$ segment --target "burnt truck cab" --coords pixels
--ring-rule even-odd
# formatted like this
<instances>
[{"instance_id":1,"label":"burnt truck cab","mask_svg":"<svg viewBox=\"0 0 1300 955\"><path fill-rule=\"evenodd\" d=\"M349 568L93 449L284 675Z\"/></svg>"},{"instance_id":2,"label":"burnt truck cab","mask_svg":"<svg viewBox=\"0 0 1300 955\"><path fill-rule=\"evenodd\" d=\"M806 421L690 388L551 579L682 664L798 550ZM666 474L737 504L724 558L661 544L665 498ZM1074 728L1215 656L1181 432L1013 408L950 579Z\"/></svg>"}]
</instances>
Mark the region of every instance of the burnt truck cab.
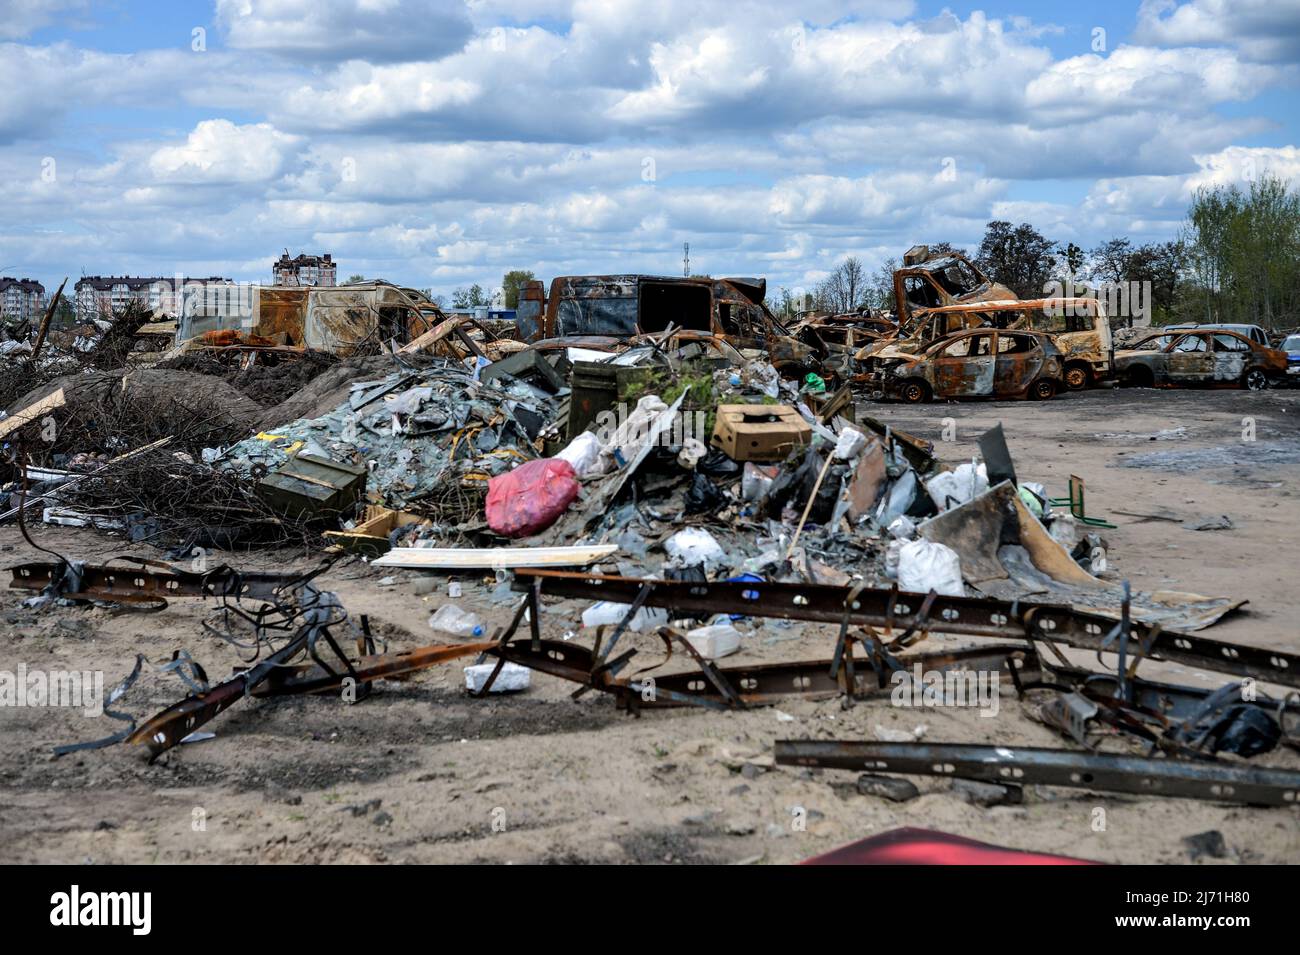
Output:
<instances>
[{"instance_id":1,"label":"burnt truck cab","mask_svg":"<svg viewBox=\"0 0 1300 955\"><path fill-rule=\"evenodd\" d=\"M897 338L868 345L855 356L868 374L878 371L883 364L918 354L945 335L980 327L1037 331L1050 335L1064 359L1064 384L1074 390L1113 379L1113 346L1110 324L1102 303L1096 298L1051 297L1021 301L1008 287L992 281L977 265L958 252L931 253L927 246L915 246L904 255L904 267L894 271L894 290L900 330Z\"/></svg>"},{"instance_id":2,"label":"burnt truck cab","mask_svg":"<svg viewBox=\"0 0 1300 955\"><path fill-rule=\"evenodd\" d=\"M675 338L719 338L738 350L762 350L777 369L791 378L819 368L820 358L813 347L795 338L765 306L766 279L754 278L667 277L637 274L557 277L546 295L541 282L528 282L521 291L516 317L519 339L528 342L563 340L577 336L603 336L625 341L673 330Z\"/></svg>"}]
</instances>

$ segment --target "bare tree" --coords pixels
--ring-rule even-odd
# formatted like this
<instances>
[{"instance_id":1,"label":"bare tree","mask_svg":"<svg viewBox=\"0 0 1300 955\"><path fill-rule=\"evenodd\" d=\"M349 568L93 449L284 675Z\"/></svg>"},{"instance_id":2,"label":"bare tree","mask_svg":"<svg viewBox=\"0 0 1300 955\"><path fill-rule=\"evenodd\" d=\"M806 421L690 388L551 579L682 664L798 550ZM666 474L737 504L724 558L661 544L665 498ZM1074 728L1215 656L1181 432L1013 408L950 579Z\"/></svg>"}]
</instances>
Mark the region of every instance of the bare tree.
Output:
<instances>
[{"instance_id":1,"label":"bare tree","mask_svg":"<svg viewBox=\"0 0 1300 955\"><path fill-rule=\"evenodd\" d=\"M817 287L815 291L818 307L833 313L851 312L864 302L868 288L868 279L866 270L860 259L851 255L826 277Z\"/></svg>"}]
</instances>

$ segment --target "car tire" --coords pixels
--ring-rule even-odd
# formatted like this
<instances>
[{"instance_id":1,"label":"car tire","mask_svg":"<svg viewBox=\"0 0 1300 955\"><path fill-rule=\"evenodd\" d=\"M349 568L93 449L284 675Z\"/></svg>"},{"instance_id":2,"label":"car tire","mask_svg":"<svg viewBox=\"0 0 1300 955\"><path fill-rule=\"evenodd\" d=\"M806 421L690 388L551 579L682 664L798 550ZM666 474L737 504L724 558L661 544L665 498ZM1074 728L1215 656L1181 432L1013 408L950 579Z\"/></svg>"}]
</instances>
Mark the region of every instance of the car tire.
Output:
<instances>
[{"instance_id":1,"label":"car tire","mask_svg":"<svg viewBox=\"0 0 1300 955\"><path fill-rule=\"evenodd\" d=\"M1091 373L1086 365L1078 364L1072 364L1066 367L1064 374L1064 383L1069 390L1084 390L1091 381Z\"/></svg>"},{"instance_id":2,"label":"car tire","mask_svg":"<svg viewBox=\"0 0 1300 955\"><path fill-rule=\"evenodd\" d=\"M908 403L917 404L929 401L931 394L928 384L920 379L909 379L900 386L898 392L902 400Z\"/></svg>"},{"instance_id":3,"label":"car tire","mask_svg":"<svg viewBox=\"0 0 1300 955\"><path fill-rule=\"evenodd\" d=\"M1252 391L1261 391L1266 390L1269 386L1269 380L1267 375L1262 369L1254 368L1247 371L1243 377L1242 383L1243 388Z\"/></svg>"},{"instance_id":4,"label":"car tire","mask_svg":"<svg viewBox=\"0 0 1300 955\"><path fill-rule=\"evenodd\" d=\"M1144 366L1138 365L1126 371L1122 377L1122 384L1127 387L1154 387L1154 377L1151 371Z\"/></svg>"},{"instance_id":5,"label":"car tire","mask_svg":"<svg viewBox=\"0 0 1300 955\"><path fill-rule=\"evenodd\" d=\"M1029 397L1035 400L1049 400L1057 395L1058 387L1056 380L1048 378L1038 378L1029 386L1028 393Z\"/></svg>"}]
</instances>

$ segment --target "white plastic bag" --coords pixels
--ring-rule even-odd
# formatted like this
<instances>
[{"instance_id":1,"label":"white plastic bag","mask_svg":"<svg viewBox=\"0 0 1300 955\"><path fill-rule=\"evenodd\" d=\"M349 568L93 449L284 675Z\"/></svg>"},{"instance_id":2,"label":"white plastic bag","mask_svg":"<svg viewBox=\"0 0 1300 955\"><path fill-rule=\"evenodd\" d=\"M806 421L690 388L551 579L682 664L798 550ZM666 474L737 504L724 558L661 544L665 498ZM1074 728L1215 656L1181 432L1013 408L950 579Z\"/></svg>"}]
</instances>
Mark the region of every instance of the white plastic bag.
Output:
<instances>
[{"instance_id":1,"label":"white plastic bag","mask_svg":"<svg viewBox=\"0 0 1300 955\"><path fill-rule=\"evenodd\" d=\"M953 471L941 473L926 483L926 489L938 509L942 512L965 503L989 489L986 469L983 463L974 468L970 462L959 466Z\"/></svg>"},{"instance_id":2,"label":"white plastic bag","mask_svg":"<svg viewBox=\"0 0 1300 955\"><path fill-rule=\"evenodd\" d=\"M665 550L678 566L687 567L704 564L707 570L722 565L726 560L725 552L709 532L701 528L689 527L676 533L664 543Z\"/></svg>"},{"instance_id":3,"label":"white plastic bag","mask_svg":"<svg viewBox=\"0 0 1300 955\"><path fill-rule=\"evenodd\" d=\"M683 440L682 448L677 457L677 461L680 466L688 470L693 470L698 462L708 454L708 450L703 443L694 438L688 437Z\"/></svg>"},{"instance_id":4,"label":"white plastic bag","mask_svg":"<svg viewBox=\"0 0 1300 955\"><path fill-rule=\"evenodd\" d=\"M742 483L742 499L747 502L758 502L765 499L775 478L779 473L779 466L766 466L758 465L753 462L745 462L743 470Z\"/></svg>"},{"instance_id":5,"label":"white plastic bag","mask_svg":"<svg viewBox=\"0 0 1300 955\"><path fill-rule=\"evenodd\" d=\"M899 552L898 581L900 590L919 593L928 593L931 589L942 595L962 597L965 593L960 568L960 559L956 552L941 543L921 539L903 544Z\"/></svg>"},{"instance_id":6,"label":"white plastic bag","mask_svg":"<svg viewBox=\"0 0 1300 955\"><path fill-rule=\"evenodd\" d=\"M916 535L916 525L914 521L906 515L901 515L890 523L887 529L888 533L896 540L901 541L907 541L913 539Z\"/></svg>"},{"instance_id":7,"label":"white plastic bag","mask_svg":"<svg viewBox=\"0 0 1300 955\"><path fill-rule=\"evenodd\" d=\"M633 459L644 445L650 441L657 419L668 410L668 406L656 395L645 395L639 399L635 408L610 434L607 423L601 423L606 415L616 421L618 417L609 411L603 412L598 417L598 437L604 441L601 457L601 472L618 470Z\"/></svg>"},{"instance_id":8,"label":"white plastic bag","mask_svg":"<svg viewBox=\"0 0 1300 955\"><path fill-rule=\"evenodd\" d=\"M590 473L601 473L593 468L600 459L601 446L598 437L592 432L586 431L576 437L563 449L555 454L556 458L566 461L573 468L576 477L581 478Z\"/></svg>"},{"instance_id":9,"label":"white plastic bag","mask_svg":"<svg viewBox=\"0 0 1300 955\"><path fill-rule=\"evenodd\" d=\"M492 693L519 692L529 689L532 669L509 662L505 662L491 688ZM497 665L493 662L466 666L464 670L467 690L478 694Z\"/></svg>"},{"instance_id":10,"label":"white plastic bag","mask_svg":"<svg viewBox=\"0 0 1300 955\"><path fill-rule=\"evenodd\" d=\"M853 460L863 449L867 443L867 437L862 432L851 427L845 427L839 436L832 453L836 459L846 461Z\"/></svg>"}]
</instances>

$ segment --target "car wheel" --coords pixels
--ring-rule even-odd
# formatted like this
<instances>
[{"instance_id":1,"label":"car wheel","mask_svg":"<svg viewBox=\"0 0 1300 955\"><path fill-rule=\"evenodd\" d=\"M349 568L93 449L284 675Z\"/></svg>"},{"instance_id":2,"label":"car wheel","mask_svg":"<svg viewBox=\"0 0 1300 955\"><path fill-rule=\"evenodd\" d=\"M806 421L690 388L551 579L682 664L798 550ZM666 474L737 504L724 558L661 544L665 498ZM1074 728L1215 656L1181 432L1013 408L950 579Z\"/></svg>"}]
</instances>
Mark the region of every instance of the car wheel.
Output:
<instances>
[{"instance_id":1,"label":"car wheel","mask_svg":"<svg viewBox=\"0 0 1300 955\"><path fill-rule=\"evenodd\" d=\"M1081 390L1087 387L1091 377L1088 369L1085 365L1069 365L1065 370L1064 377L1065 385L1071 390Z\"/></svg>"},{"instance_id":2,"label":"car wheel","mask_svg":"<svg viewBox=\"0 0 1300 955\"><path fill-rule=\"evenodd\" d=\"M1153 387L1154 383L1152 372L1148 368L1139 365L1126 371L1122 379L1123 384L1128 387Z\"/></svg>"},{"instance_id":3,"label":"car wheel","mask_svg":"<svg viewBox=\"0 0 1300 955\"><path fill-rule=\"evenodd\" d=\"M1047 400L1053 398L1057 392L1057 384L1055 380L1047 378L1039 378L1030 385L1029 392L1030 397L1036 400Z\"/></svg>"},{"instance_id":4,"label":"car wheel","mask_svg":"<svg viewBox=\"0 0 1300 955\"><path fill-rule=\"evenodd\" d=\"M902 399L909 403L923 403L929 400L930 394L930 389L924 381L913 379L903 383L899 392Z\"/></svg>"},{"instance_id":5,"label":"car wheel","mask_svg":"<svg viewBox=\"0 0 1300 955\"><path fill-rule=\"evenodd\" d=\"M1253 391L1261 391L1267 389L1269 384L1268 376L1260 369L1257 368L1247 371L1243 379L1243 386L1247 389Z\"/></svg>"}]
</instances>

